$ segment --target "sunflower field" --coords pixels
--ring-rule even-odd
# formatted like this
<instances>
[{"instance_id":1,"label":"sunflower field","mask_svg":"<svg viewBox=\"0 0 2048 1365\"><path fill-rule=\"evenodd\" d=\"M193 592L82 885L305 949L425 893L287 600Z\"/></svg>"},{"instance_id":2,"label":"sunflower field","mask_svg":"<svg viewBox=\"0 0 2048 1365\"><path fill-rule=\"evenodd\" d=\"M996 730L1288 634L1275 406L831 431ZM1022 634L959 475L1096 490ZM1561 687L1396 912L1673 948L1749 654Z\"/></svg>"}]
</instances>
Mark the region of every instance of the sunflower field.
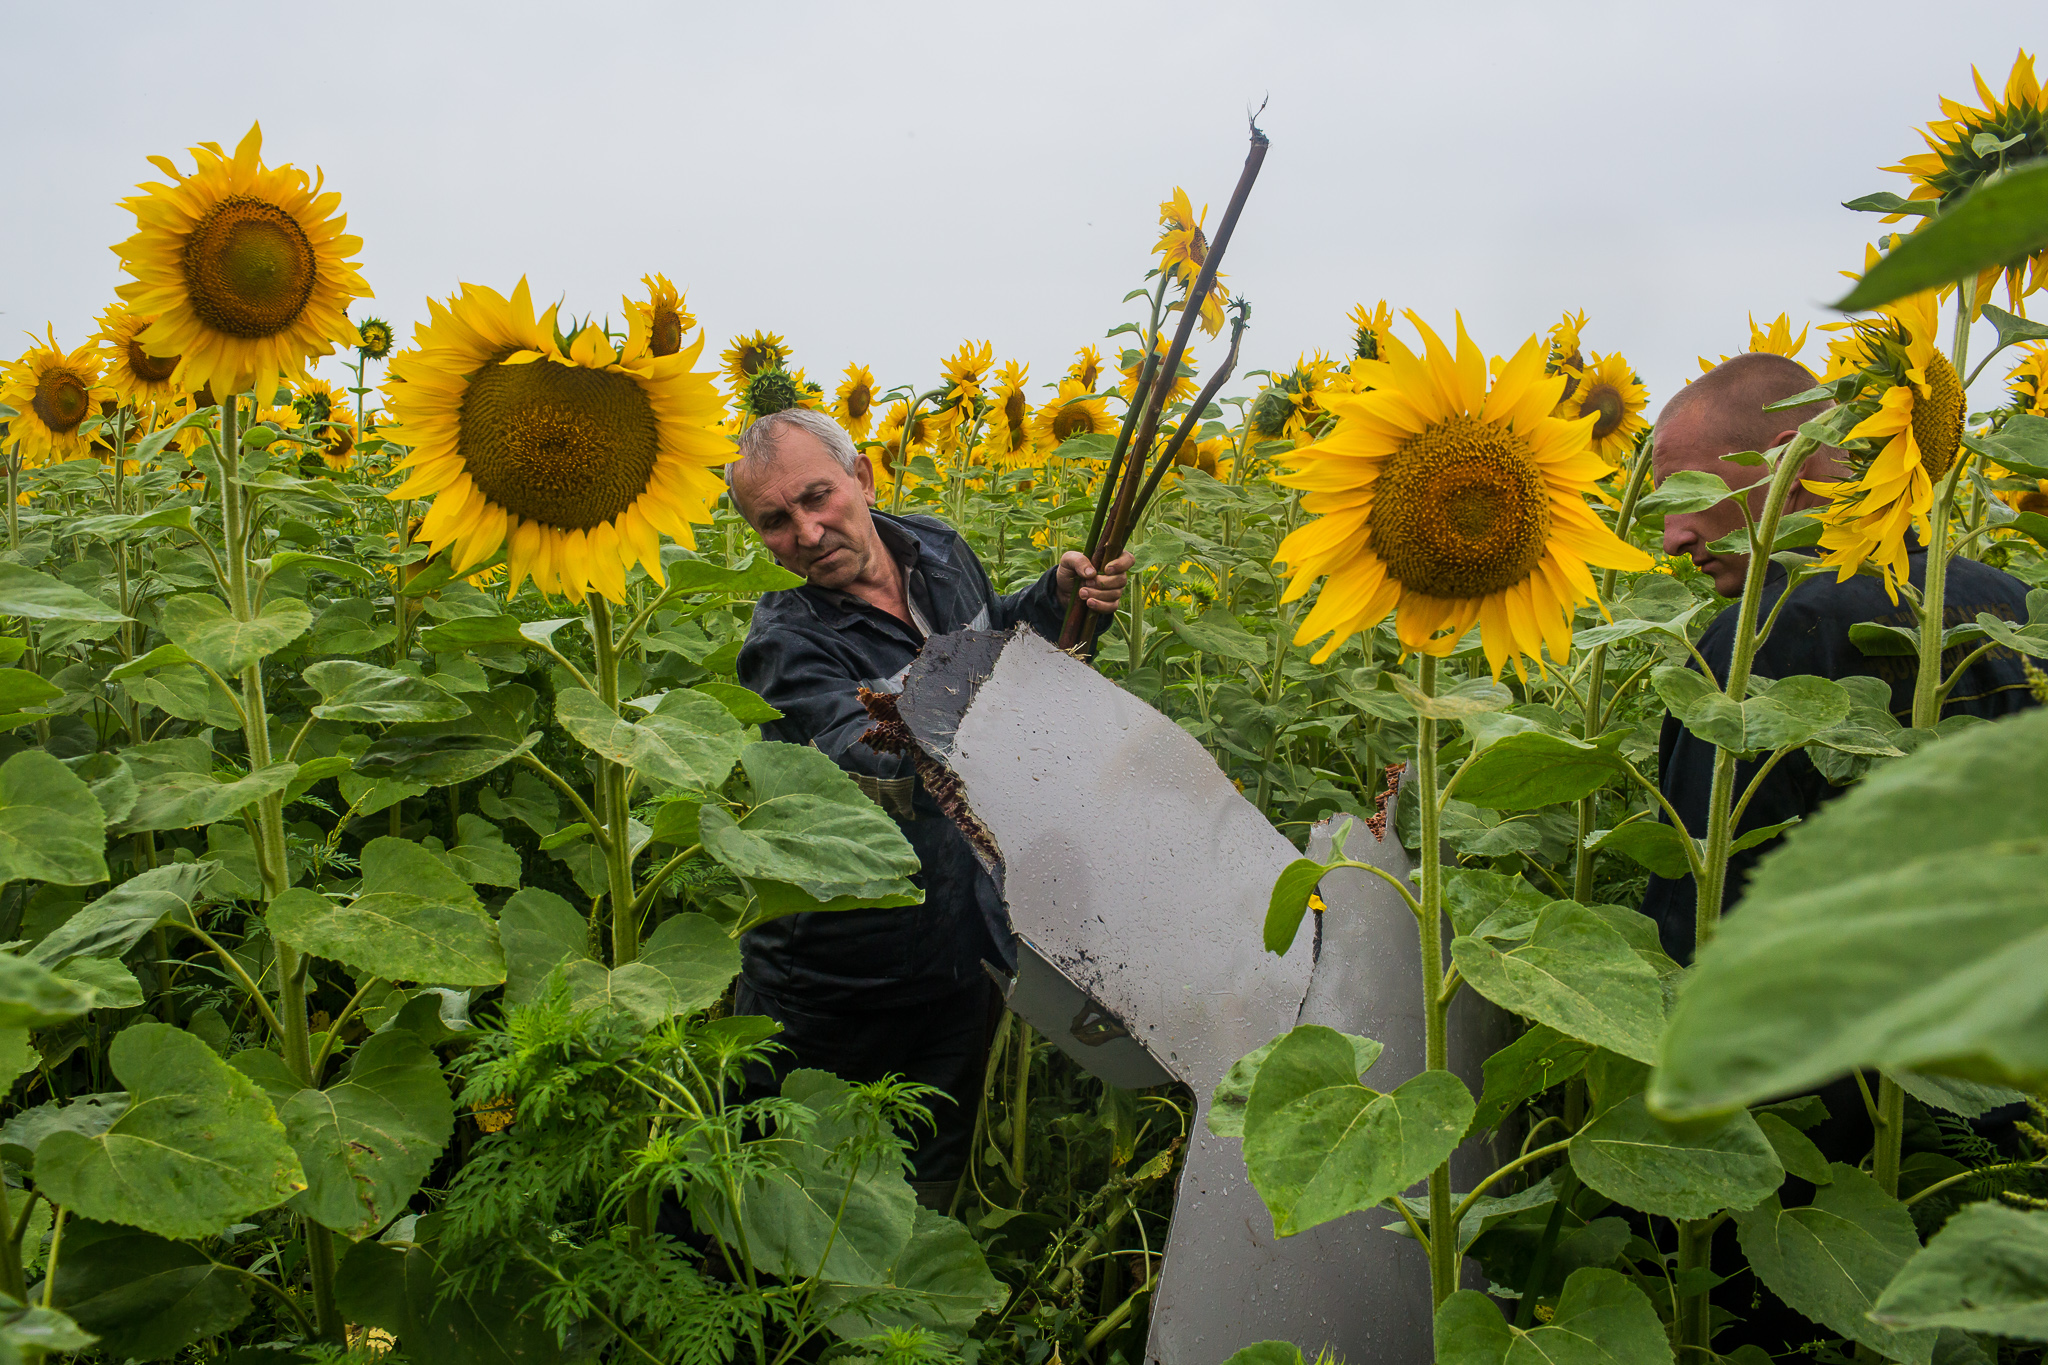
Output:
<instances>
[{"instance_id":1,"label":"sunflower field","mask_svg":"<svg viewBox=\"0 0 2048 1365\"><path fill-rule=\"evenodd\" d=\"M0 376L7 523L0 582L0 1360L305 1362L1002 1365L1140 1361L1195 1103L1183 1089L1126 1092L1092 1077L1012 1015L995 1027L968 1173L947 1210L919 1206L905 1159L928 1092L800 1070L769 1100L743 1100L740 1077L775 1051L774 1023L732 1011L742 932L796 912L917 904L919 861L892 818L818 750L760 738L779 713L735 678L755 600L803 581L776 565L733 505L722 472L749 422L800 405L836 418L873 469L879 506L959 528L1002 592L1030 585L1068 549L1136 555L1122 607L1092 638L1095 667L1179 724L1297 849L1323 820L1415 851L1408 882L1344 851L1290 865L1265 908L1265 950L1307 952L1323 877L1350 868L1384 880L1417 920L1428 1066L1414 1077L1360 1078L1379 1043L1304 1024L1242 1059L1226 1082L1247 1176L1284 1236L1349 1216L1391 1225L1428 1273L1438 1362L2038 1362L2048 1327L2048 714L1943 716L1967 669L1996 656L2048 704L2048 331L2025 312L2048 275L2048 100L2023 53L2002 88L1981 77L1855 210L1883 224L1832 324L1748 323L1745 349L1806 367L1810 387L1777 400L1788 439L1729 459L1756 482L1654 466L1653 397L1582 312L1502 338L1377 302L1332 301L1329 337L1284 371L1236 373L1256 283L1219 270L1265 142L1220 218L1173 188L1149 254L1132 224L1130 319L1047 372L968 339L916 377L831 369L775 331L701 327L676 284L652 270L614 312L541 305L543 283L455 284L406 329L375 315L337 189L266 152L261 132L151 160L104 316L50 324ZM1852 633L1870 666L1852 677L1766 676L1759 656L1802 583L1876 582L1897 612ZM1464 990L1518 1018L1517 1039L1469 1077L1450 1069L1450 1002ZM1747 557L1735 594L1662 542L1667 517L1739 508L1713 555ZM1658 784L1666 728L1708 746L1713 791L1690 827ZM1841 793L1795 828L1745 818L1760 781L1784 764ZM1641 907L1651 882L1691 882L1697 962L1681 966ZM1963 611L1944 587L1965 560L2030 587L2023 615ZM1316 1342L1216 1342L1217 1365L1302 1365ZM1514 1155L1469 1189L1452 1189L1451 1152L1481 1137ZM1732 857L1770 850L1722 922ZM1702 634L1730 612L1726 664L1702 658ZM1845 1116L1867 1123L1857 1151L1823 1138Z\"/></svg>"}]
</instances>

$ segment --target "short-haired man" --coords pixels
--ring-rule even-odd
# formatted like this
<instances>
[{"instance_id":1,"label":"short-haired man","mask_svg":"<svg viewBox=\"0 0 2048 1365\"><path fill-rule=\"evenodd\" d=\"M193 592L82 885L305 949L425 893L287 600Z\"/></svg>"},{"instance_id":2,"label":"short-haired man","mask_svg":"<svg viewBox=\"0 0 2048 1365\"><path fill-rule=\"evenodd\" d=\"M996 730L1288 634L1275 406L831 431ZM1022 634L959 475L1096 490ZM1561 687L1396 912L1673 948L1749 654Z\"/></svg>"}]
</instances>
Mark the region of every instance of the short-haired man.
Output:
<instances>
[{"instance_id":1,"label":"short-haired man","mask_svg":"<svg viewBox=\"0 0 2048 1365\"><path fill-rule=\"evenodd\" d=\"M1658 482L1683 469L1718 474L1734 490L1758 483L1768 471L1761 466L1733 464L1724 457L1737 452L1767 450L1792 440L1799 425L1826 410L1825 402L1783 412L1764 412L1764 407L1814 387L1813 375L1794 360L1767 352L1734 356L1676 394L1659 415L1654 432L1653 475ZM1911 626L1910 607L1892 601L1877 578L1859 575L1839 583L1831 572L1800 583L1752 662L1755 676L1877 677L1891 686L1891 711L1903 723L1910 720L1915 673L1911 659L1866 656L1849 640L1849 627L1860 622ZM1710 544L1744 525L1733 498L1704 511L1667 516L1662 544L1668 555L1688 554L1724 597L1740 597L1750 557L1715 553ZM1694 835L1705 835L1715 749L1667 715L1660 739L1660 786ZM2034 703L2018 655L2001 648L1972 663L1946 700L1941 715L1994 718ZM1803 752L1789 755L1772 770L1745 810L1737 834L1809 815L1836 791ZM1973 620L1979 612L2025 621L2026 586L2010 576L1969 559L1955 558L1946 579L1946 617L1951 622ZM1695 884L1688 877L1651 879L1643 910L1658 922L1665 950L1685 962L1694 948ZM1737 612L1732 606L1713 621L1697 642L1703 659L1724 679L1731 656ZM1723 905L1733 905L1767 843L1731 858ZM1847 473L1836 456L1817 450L1803 472L1809 480L1840 479ZM1785 570L1773 563L1769 568L1757 619L1766 620L1784 589ZM1788 512L1821 506L1825 499L1798 485L1787 500ZM1911 582L1923 584L1926 552L1914 542L1909 553ZM1736 769L1735 792L1745 792L1761 764L1745 760ZM1944 657L1943 668L1952 671L1968 651L1959 645ZM1748 492L1752 517L1761 514L1763 488Z\"/></svg>"},{"instance_id":2,"label":"short-haired man","mask_svg":"<svg viewBox=\"0 0 2048 1365\"><path fill-rule=\"evenodd\" d=\"M790 409L758 420L743 433L729 479L735 504L780 564L808 581L761 598L738 662L739 680L784 713L762 729L770 739L814 745L840 764L898 821L921 862L925 903L916 907L799 914L770 922L744 936L738 1009L778 1019L794 1065L821 1068L856 1081L896 1074L949 1096L932 1105L937 1130L919 1144L912 1159L921 1198L940 1203L965 1166L995 997L982 961L1014 962L1007 924L993 883L975 861L963 836L919 787L908 757L877 752L861 741L870 723L856 690L894 690L929 636L967 628L1004 631L1020 622L1055 640L1075 592L1094 613L1115 611L1132 557L1127 554L1098 572L1081 553L1071 551L1022 592L996 594L980 562L957 532L931 517L889 515L876 509L873 469L834 420L807 409Z\"/></svg>"}]
</instances>

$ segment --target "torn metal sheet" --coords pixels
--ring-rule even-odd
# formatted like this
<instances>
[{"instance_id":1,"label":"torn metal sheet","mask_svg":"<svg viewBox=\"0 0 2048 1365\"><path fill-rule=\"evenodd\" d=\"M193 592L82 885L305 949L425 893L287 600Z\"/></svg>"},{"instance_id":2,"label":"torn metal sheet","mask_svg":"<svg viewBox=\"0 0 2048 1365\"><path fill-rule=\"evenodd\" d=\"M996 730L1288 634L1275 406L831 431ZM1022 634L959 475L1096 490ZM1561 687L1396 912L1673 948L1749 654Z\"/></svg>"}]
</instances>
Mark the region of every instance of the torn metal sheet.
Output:
<instances>
[{"instance_id":1,"label":"torn metal sheet","mask_svg":"<svg viewBox=\"0 0 2048 1365\"><path fill-rule=\"evenodd\" d=\"M1019 970L1010 988L1010 1005L1090 1072L1125 1087L1179 1079L1198 1101L1153 1314L1147 1359L1160 1365L1216 1365L1242 1346L1264 1339L1295 1340L1310 1357L1326 1346L1352 1365L1408 1365L1431 1354L1427 1263L1413 1242L1380 1229L1393 1215L1364 1212L1283 1240L1246 1177L1239 1141L1210 1135L1205 1120L1212 1089L1237 1058L1304 1021L1377 1037L1386 1047L1367 1082L1389 1090L1422 1068L1416 924L1395 891L1357 871L1327 879L1319 953L1304 940L1283 957L1262 950L1262 925L1272 883L1297 852L1238 791L1199 743L1168 718L1027 630L1010 634L963 632L934 638L906 677L897 710L923 752L949 769L983 833L1017 939ZM1478 1093L1481 1063L1507 1026L1482 1000L1462 992L1452 1065ZM1405 876L1410 865L1397 840L1358 830L1350 854ZM1464 1184L1482 1156L1453 1159Z\"/></svg>"}]
</instances>

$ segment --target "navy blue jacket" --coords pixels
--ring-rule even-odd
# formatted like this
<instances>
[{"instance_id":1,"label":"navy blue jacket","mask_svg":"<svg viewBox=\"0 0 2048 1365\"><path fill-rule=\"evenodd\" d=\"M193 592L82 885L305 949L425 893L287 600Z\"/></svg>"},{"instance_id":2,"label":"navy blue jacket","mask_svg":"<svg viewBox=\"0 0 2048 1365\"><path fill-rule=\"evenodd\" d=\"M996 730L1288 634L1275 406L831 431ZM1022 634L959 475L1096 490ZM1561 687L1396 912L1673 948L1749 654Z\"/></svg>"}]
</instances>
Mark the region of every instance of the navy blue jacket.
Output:
<instances>
[{"instance_id":1,"label":"navy blue jacket","mask_svg":"<svg viewBox=\"0 0 2048 1365\"><path fill-rule=\"evenodd\" d=\"M738 660L738 680L781 711L784 719L762 726L764 738L818 747L883 799L921 860L922 906L800 914L777 919L742 936L743 975L755 990L820 1011L891 1008L935 999L982 980L982 960L1013 964L1013 949L999 896L962 836L917 782L909 756L878 753L860 741L870 724L856 689L899 690L904 674L925 643L919 629L851 595L807 585L762 596ZM905 571L908 598L935 635L962 629L1006 630L1020 622L1056 641L1063 622L1054 569L1017 594L997 595L979 561L957 531L930 517L900 517L873 513L881 540Z\"/></svg>"},{"instance_id":2,"label":"navy blue jacket","mask_svg":"<svg viewBox=\"0 0 2048 1365\"><path fill-rule=\"evenodd\" d=\"M1849 640L1849 628L1859 622L1912 627L1911 609L1905 602L1893 603L1878 580L1862 574L1840 583L1830 573L1801 583L1753 660L1752 673L1769 678L1809 675L1838 679L1863 674L1890 684L1892 712L1902 725L1910 723L1917 659L1911 656L1866 656ZM1716 748L1667 715L1660 735L1660 787L1695 837L1706 833ZM1992 719L2034 704L2018 654L2001 646L1972 664L1945 700L1942 717L1968 715ZM1747 806L1735 833L1805 817L1843 789L1831 785L1802 750L1782 759ZM2011 576L1969 559L1950 561L1946 583L1945 621L1951 627L1985 613L2021 623L2027 619L2025 585ZM1689 961L1694 947L1697 893L1690 875L1674 879L1651 877L1642 911L1658 922L1664 951L1681 962ZM1731 606L1711 623L1697 644L1701 654L1722 680L1730 663L1738 609ZM1757 860L1777 845L1775 839L1730 857L1723 906L1735 905ZM1774 562L1769 569L1757 619L1764 621L1784 590L1785 571ZM1737 763L1734 790L1738 801L1761 765L1762 757ZM1924 582L1925 550L1910 552L1910 579L1917 588ZM1975 646L1958 646L1943 656L1944 678Z\"/></svg>"}]
</instances>

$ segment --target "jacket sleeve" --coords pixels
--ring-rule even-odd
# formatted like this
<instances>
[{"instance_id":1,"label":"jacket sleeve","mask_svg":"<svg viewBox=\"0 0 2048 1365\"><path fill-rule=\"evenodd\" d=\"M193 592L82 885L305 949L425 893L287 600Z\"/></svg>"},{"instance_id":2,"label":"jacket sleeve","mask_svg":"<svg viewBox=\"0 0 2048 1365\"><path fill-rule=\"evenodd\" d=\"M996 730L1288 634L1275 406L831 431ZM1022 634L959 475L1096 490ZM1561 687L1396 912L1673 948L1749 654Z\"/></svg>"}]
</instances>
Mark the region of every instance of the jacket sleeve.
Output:
<instances>
[{"instance_id":1,"label":"jacket sleeve","mask_svg":"<svg viewBox=\"0 0 2048 1365\"><path fill-rule=\"evenodd\" d=\"M784 714L782 719L763 725L763 737L793 744L812 744L851 772L889 780L915 772L909 755L879 753L860 741L872 722L857 695L866 678L855 655L829 632L784 628L763 636L750 636L740 653L737 666L738 680Z\"/></svg>"},{"instance_id":2,"label":"jacket sleeve","mask_svg":"<svg viewBox=\"0 0 2048 1365\"><path fill-rule=\"evenodd\" d=\"M1064 623L1065 611L1059 600L1057 585L1057 566L1049 569L1031 585L1015 593L991 596L991 619L995 629L1006 630L1023 621L1045 639L1057 643Z\"/></svg>"}]
</instances>

